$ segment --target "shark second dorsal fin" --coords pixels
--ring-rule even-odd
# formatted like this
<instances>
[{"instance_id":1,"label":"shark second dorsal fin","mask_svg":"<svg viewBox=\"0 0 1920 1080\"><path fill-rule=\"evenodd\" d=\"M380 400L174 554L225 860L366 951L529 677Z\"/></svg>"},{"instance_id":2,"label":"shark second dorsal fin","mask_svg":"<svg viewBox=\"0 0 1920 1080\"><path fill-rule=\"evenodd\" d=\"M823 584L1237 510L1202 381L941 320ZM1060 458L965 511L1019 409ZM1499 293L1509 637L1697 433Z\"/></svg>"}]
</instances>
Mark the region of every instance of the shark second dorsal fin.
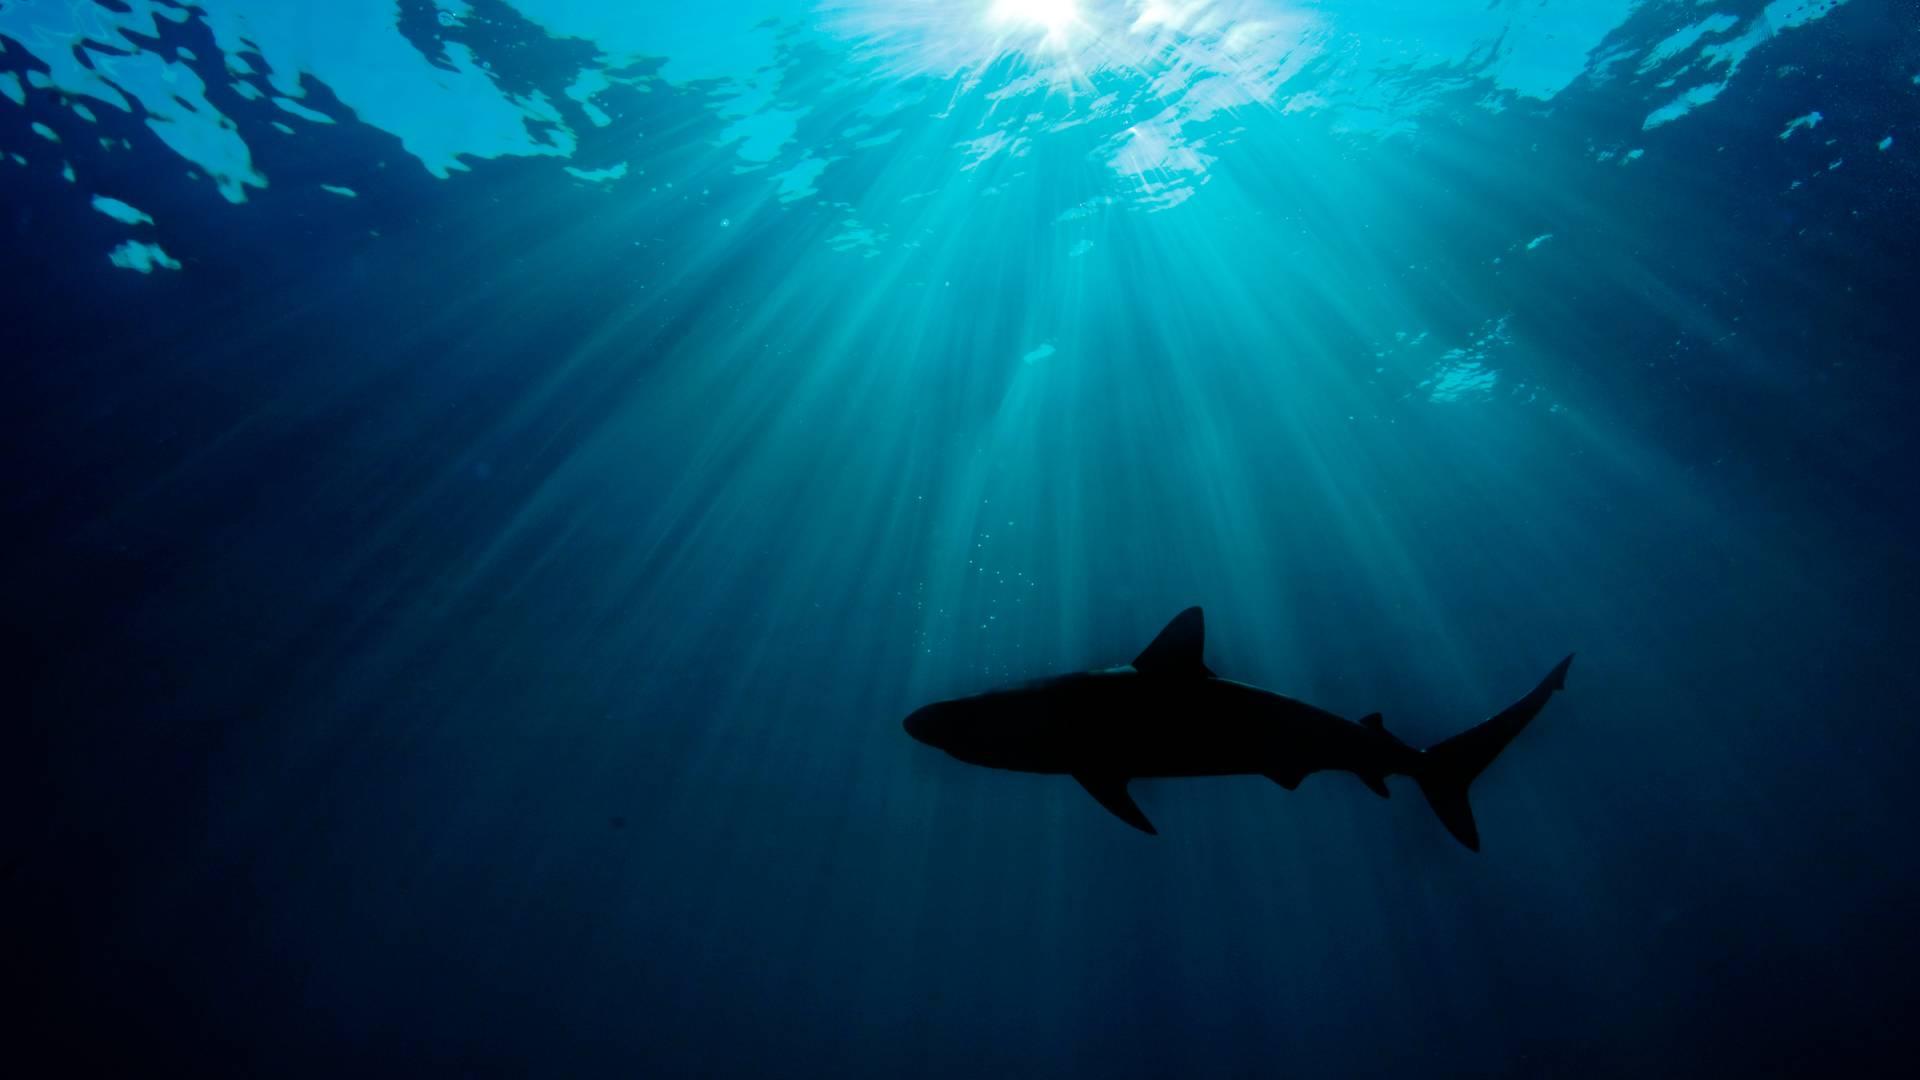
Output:
<instances>
[{"instance_id":1,"label":"shark second dorsal fin","mask_svg":"<svg viewBox=\"0 0 1920 1080\"><path fill-rule=\"evenodd\" d=\"M1213 673L1203 663L1204 637L1204 623L1201 607L1195 606L1184 610L1173 618L1152 642L1134 660L1132 666L1143 674L1199 678L1211 677Z\"/></svg>"}]
</instances>

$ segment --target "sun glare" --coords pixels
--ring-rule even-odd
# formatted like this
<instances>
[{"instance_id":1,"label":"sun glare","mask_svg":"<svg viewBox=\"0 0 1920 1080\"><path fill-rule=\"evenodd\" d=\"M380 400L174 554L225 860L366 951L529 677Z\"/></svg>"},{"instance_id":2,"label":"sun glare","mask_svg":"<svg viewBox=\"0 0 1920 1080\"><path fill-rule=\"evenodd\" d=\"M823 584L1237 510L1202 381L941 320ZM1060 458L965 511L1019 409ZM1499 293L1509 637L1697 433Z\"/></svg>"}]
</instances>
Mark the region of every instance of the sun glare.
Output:
<instances>
[{"instance_id":1,"label":"sun glare","mask_svg":"<svg viewBox=\"0 0 1920 1080\"><path fill-rule=\"evenodd\" d=\"M1059 37L1080 20L1077 0L994 0L987 14L990 21L1002 24L1014 24L1043 29L1049 37Z\"/></svg>"}]
</instances>

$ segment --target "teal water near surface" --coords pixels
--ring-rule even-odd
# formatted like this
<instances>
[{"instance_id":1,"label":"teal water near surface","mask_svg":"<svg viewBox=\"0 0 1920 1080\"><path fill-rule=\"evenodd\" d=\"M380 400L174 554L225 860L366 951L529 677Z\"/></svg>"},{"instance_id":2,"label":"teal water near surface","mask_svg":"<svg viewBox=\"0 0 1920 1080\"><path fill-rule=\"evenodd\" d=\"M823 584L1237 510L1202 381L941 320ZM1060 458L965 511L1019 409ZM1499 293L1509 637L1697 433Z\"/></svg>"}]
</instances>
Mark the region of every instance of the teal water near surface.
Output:
<instances>
[{"instance_id":1,"label":"teal water near surface","mask_svg":"<svg viewBox=\"0 0 1920 1080\"><path fill-rule=\"evenodd\" d=\"M0 405L9 606L31 673L8 856L37 1033L80 1061L233 1074L1371 1076L1873 1073L1895 1047L1911 972L1914 565L1912 346L1920 16L1894 0L1447 2L1400 0L857 0L638 5L582 0L0 0L0 187L14 269L0 294L11 388ZM1430 745L1506 706L1573 650L1568 688L1473 790L1485 853L1461 850L1404 779L1385 803L1341 773L1286 792L1258 776L1134 784L1158 838L1124 828L1069 779L972 770L907 739L899 721L926 701L1132 658L1176 611L1205 606L1210 667Z\"/></svg>"}]
</instances>

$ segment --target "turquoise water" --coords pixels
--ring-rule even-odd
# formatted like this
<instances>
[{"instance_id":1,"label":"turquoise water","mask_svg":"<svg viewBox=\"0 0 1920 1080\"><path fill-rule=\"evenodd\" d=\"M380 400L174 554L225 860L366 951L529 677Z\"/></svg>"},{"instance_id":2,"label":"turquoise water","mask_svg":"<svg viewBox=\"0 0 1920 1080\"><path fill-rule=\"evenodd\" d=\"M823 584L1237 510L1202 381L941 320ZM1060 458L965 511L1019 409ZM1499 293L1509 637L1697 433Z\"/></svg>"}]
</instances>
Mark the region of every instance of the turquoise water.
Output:
<instances>
[{"instance_id":1,"label":"turquoise water","mask_svg":"<svg viewBox=\"0 0 1920 1080\"><path fill-rule=\"evenodd\" d=\"M1913 277L1920 16L1897 1L713 0L702 5L571 0L0 0L0 188L11 270L2 293L7 607L29 674L7 862L31 1030L80 1062L220 1074L1381 1076L1870 1073L1905 1021L1915 883L1907 770L1914 753ZM923 702L1050 673L1124 663L1186 605L1206 607L1210 667L1431 745L1508 703L1574 650L1569 688L1473 791L1485 853L1454 845L1404 779L1385 803L1337 773L1285 793L1259 777L1135 783L1159 838L1126 830L1069 780L967 769L907 740L899 720Z\"/></svg>"}]
</instances>

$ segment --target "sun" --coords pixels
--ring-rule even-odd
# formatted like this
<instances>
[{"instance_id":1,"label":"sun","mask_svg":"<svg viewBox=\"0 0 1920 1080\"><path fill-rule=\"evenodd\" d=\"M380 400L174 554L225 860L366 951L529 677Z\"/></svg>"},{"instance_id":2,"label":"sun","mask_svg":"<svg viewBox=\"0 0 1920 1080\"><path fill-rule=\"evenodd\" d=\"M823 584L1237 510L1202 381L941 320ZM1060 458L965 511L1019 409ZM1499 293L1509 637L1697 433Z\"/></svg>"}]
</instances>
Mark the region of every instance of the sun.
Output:
<instances>
[{"instance_id":1,"label":"sun","mask_svg":"<svg viewBox=\"0 0 1920 1080\"><path fill-rule=\"evenodd\" d=\"M1059 37L1081 20L1077 0L993 0L987 15L990 21L1002 24L1017 24L1044 30L1049 37Z\"/></svg>"}]
</instances>

